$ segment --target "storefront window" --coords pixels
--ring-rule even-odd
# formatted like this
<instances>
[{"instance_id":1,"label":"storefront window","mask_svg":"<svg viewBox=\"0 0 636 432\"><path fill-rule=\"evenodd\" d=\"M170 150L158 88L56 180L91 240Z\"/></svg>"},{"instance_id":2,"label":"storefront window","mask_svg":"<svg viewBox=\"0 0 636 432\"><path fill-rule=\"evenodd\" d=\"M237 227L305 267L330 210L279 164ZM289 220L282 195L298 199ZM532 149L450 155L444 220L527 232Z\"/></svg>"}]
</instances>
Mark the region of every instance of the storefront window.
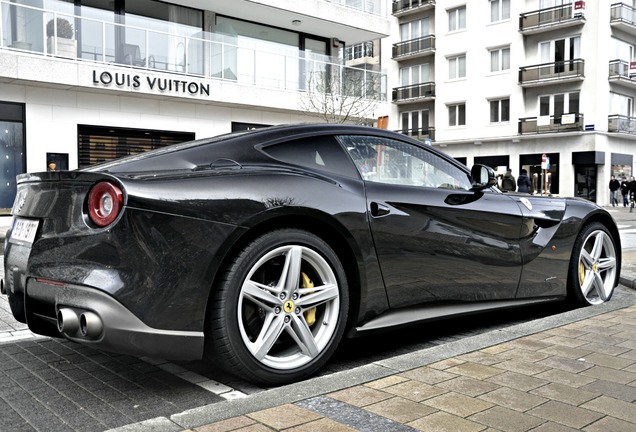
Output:
<instances>
[{"instance_id":1,"label":"storefront window","mask_svg":"<svg viewBox=\"0 0 636 432\"><path fill-rule=\"evenodd\" d=\"M0 102L0 214L7 214L9 213L16 195L16 176L25 172L25 159L24 120L24 108L23 104L5 103Z\"/></svg>"}]
</instances>

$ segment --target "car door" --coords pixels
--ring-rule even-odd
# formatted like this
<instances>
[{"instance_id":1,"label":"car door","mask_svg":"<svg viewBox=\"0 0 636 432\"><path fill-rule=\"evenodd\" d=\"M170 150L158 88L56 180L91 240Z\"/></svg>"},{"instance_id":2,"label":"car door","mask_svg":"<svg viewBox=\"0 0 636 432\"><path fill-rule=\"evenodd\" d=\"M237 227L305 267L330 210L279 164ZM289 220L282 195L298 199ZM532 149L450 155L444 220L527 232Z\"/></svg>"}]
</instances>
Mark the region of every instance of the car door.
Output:
<instances>
[{"instance_id":1,"label":"car door","mask_svg":"<svg viewBox=\"0 0 636 432\"><path fill-rule=\"evenodd\" d=\"M472 191L468 172L446 156L426 147L389 138L365 136L342 136L338 138L350 154L364 179L369 221L391 308L436 301L476 301L514 298L519 284L522 260L520 247L523 219L519 205L504 194L488 189L484 191Z\"/></svg>"}]
</instances>

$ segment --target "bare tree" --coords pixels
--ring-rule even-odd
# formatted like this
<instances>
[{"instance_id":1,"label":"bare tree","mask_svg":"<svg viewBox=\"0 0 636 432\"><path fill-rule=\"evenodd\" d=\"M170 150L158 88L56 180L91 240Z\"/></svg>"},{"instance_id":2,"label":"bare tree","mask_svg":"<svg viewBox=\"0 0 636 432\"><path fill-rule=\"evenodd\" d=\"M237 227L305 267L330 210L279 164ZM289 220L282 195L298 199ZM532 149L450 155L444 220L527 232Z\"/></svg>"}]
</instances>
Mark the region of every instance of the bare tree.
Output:
<instances>
[{"instance_id":1,"label":"bare tree","mask_svg":"<svg viewBox=\"0 0 636 432\"><path fill-rule=\"evenodd\" d=\"M378 99L381 95L380 80L380 75L375 72L357 68L332 68L327 65L323 69L308 72L305 83L306 89L300 100L300 107L307 115L317 115L328 123L343 123L368 124L373 122L374 112L378 104Z\"/></svg>"}]
</instances>

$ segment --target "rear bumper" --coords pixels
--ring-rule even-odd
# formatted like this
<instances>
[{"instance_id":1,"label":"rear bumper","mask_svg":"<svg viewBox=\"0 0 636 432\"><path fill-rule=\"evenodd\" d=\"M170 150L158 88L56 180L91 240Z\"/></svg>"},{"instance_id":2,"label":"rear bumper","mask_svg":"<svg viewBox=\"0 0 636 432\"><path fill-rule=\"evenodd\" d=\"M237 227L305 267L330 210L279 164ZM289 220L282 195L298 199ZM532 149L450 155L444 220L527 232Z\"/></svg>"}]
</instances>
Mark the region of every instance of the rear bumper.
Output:
<instances>
[{"instance_id":1,"label":"rear bumper","mask_svg":"<svg viewBox=\"0 0 636 432\"><path fill-rule=\"evenodd\" d=\"M26 319L29 326L35 333L63 336L70 340L100 349L133 355L154 357L171 360L199 360L203 358L204 344L204 332L167 330L152 328L145 324L120 303L108 294L91 288L29 278L26 284L25 303ZM84 317L84 324L88 329L72 325L74 315L79 323ZM68 325L58 325L59 315L65 315ZM64 314L59 314L60 310L64 310Z\"/></svg>"}]
</instances>

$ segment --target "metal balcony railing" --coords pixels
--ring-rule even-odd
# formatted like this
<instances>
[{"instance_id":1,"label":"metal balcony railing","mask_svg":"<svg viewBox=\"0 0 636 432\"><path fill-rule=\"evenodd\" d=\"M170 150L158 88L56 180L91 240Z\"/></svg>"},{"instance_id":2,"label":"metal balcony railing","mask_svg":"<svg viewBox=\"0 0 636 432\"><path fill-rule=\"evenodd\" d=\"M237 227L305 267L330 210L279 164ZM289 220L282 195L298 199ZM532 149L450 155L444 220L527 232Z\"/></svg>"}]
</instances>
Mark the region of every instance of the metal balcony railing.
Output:
<instances>
[{"instance_id":1,"label":"metal balcony railing","mask_svg":"<svg viewBox=\"0 0 636 432\"><path fill-rule=\"evenodd\" d=\"M553 27L562 24L570 24L585 23L584 15L573 13L574 3L562 5L543 9L521 14L519 20L519 32L528 32L541 30L545 28Z\"/></svg>"},{"instance_id":2,"label":"metal balcony railing","mask_svg":"<svg viewBox=\"0 0 636 432\"><path fill-rule=\"evenodd\" d=\"M397 130L396 132L415 138L419 140L430 139L434 141L435 139L435 128L430 127L428 128L411 129L407 129Z\"/></svg>"},{"instance_id":3,"label":"metal balcony railing","mask_svg":"<svg viewBox=\"0 0 636 432\"><path fill-rule=\"evenodd\" d=\"M435 0L395 0L392 4L392 14L397 15L412 11L416 11L420 9L435 5Z\"/></svg>"},{"instance_id":4,"label":"metal balcony railing","mask_svg":"<svg viewBox=\"0 0 636 432\"><path fill-rule=\"evenodd\" d=\"M608 132L621 133L625 133L629 134L636 135L636 117L632 117L621 115L609 115L608 118Z\"/></svg>"},{"instance_id":5,"label":"metal balcony railing","mask_svg":"<svg viewBox=\"0 0 636 432\"><path fill-rule=\"evenodd\" d=\"M429 35L420 38L393 44L392 55L392 59L398 59L416 56L417 55L421 55L429 53L434 53L435 49L435 35Z\"/></svg>"},{"instance_id":6,"label":"metal balcony railing","mask_svg":"<svg viewBox=\"0 0 636 432\"><path fill-rule=\"evenodd\" d=\"M552 133L564 132L581 131L584 129L584 116L580 113L569 113L558 116L546 116L526 118L519 118L518 133L521 134L529 134Z\"/></svg>"},{"instance_id":7,"label":"metal balcony railing","mask_svg":"<svg viewBox=\"0 0 636 432\"><path fill-rule=\"evenodd\" d=\"M522 85L535 85L550 82L555 82L566 80L579 80L584 78L584 65L585 63L583 59L572 59L574 60L561 61L521 67L519 71L519 83Z\"/></svg>"},{"instance_id":8,"label":"metal balcony railing","mask_svg":"<svg viewBox=\"0 0 636 432\"><path fill-rule=\"evenodd\" d=\"M151 30L150 20L148 28L126 25L47 10L0 0L0 49L11 49L32 54L63 57L68 59L194 76L219 79L266 88L303 91L308 89L311 80L317 76L342 77L354 74L361 69L344 66L328 57L294 49L278 50L270 48L256 40L243 39L191 29L194 34L189 35ZM358 91L370 99L386 100L386 75L378 72L366 71L361 77ZM370 87L374 91L366 94Z\"/></svg>"},{"instance_id":9,"label":"metal balcony railing","mask_svg":"<svg viewBox=\"0 0 636 432\"><path fill-rule=\"evenodd\" d=\"M401 102L412 101L427 99L431 99L435 97L435 82L427 82L429 83L424 83L394 88L392 94L392 101L397 103Z\"/></svg>"}]
</instances>

